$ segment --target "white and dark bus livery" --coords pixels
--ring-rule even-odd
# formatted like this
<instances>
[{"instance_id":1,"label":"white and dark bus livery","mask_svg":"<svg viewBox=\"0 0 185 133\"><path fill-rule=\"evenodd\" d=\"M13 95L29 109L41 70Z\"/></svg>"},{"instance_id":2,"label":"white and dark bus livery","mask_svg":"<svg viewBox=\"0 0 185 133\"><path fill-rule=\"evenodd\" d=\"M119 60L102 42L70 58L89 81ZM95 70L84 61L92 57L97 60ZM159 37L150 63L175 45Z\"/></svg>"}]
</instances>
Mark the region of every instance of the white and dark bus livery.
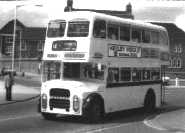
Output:
<instances>
[{"instance_id":1,"label":"white and dark bus livery","mask_svg":"<svg viewBox=\"0 0 185 133\"><path fill-rule=\"evenodd\" d=\"M85 11L81 11L77 12L69 12L63 13L59 16L52 18L48 23L46 39L43 53L42 72L41 101L41 112L44 118L49 119L53 118L59 114L64 115L68 115L83 116L92 121L97 121L106 113L135 108L144 107L148 110L152 110L156 107L160 107L162 98L162 82L161 78L162 74L162 66L168 65L169 47L168 35L165 28L144 22L116 17L98 13Z\"/></svg>"}]
</instances>

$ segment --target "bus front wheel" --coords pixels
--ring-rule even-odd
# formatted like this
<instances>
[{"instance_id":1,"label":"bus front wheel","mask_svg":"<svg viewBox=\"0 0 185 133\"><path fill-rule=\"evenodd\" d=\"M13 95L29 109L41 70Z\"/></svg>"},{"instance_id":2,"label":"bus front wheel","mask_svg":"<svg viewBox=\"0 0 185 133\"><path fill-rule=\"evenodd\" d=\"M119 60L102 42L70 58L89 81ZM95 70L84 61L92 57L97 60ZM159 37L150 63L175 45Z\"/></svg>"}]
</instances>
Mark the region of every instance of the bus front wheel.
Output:
<instances>
[{"instance_id":1,"label":"bus front wheel","mask_svg":"<svg viewBox=\"0 0 185 133\"><path fill-rule=\"evenodd\" d=\"M52 120L56 119L56 114L44 113L43 112L41 113L44 119L48 120Z\"/></svg>"},{"instance_id":2,"label":"bus front wheel","mask_svg":"<svg viewBox=\"0 0 185 133\"><path fill-rule=\"evenodd\" d=\"M88 118L89 122L95 123L94 122L96 123L101 121L103 115L102 110L102 108L99 103L97 103L93 102L91 105L91 107L89 109Z\"/></svg>"}]
</instances>

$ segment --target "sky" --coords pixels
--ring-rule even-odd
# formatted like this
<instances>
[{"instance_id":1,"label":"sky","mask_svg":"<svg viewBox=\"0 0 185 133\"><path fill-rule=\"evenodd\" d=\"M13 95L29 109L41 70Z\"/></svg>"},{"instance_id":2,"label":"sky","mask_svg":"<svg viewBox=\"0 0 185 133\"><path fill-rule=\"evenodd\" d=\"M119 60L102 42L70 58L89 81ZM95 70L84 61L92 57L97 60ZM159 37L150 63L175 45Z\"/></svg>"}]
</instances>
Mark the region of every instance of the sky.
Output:
<instances>
[{"instance_id":1,"label":"sky","mask_svg":"<svg viewBox=\"0 0 185 133\"><path fill-rule=\"evenodd\" d=\"M135 19L146 21L168 22L172 22L185 31L185 1L183 0L73 0L73 6L74 8L89 9L110 10L114 10L125 11L125 6L129 3L133 4L132 5L133 14L135 17ZM54 15L55 14L59 14L63 12L65 5L66 7L67 0L27 0L23 1L17 1L19 2L11 1L0 1L0 28L9 21L14 18L15 5L23 5L18 7L17 8L17 18L26 25L28 26L32 26L39 27L46 26L48 18ZM35 6L37 5L43 5L41 6Z\"/></svg>"}]
</instances>

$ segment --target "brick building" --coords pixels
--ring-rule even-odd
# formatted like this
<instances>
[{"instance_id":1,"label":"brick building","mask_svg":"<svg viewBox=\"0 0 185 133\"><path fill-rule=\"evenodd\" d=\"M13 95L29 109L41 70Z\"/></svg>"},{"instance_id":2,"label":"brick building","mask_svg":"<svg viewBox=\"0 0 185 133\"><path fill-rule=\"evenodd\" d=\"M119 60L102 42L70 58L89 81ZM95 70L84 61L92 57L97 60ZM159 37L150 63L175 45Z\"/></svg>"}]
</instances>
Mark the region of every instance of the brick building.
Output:
<instances>
[{"instance_id":1,"label":"brick building","mask_svg":"<svg viewBox=\"0 0 185 133\"><path fill-rule=\"evenodd\" d=\"M37 67L41 59L42 55L43 45L44 47L45 34L46 28L30 27L27 26L22 23L18 20L16 20L16 37L14 51L15 62L15 66L14 67L16 71L29 72L37 72ZM13 44L13 34L14 24L14 20L10 21L0 30L0 62L1 64L0 69L5 66L7 67L11 67L12 60L12 56L13 50L12 52Z\"/></svg>"},{"instance_id":2,"label":"brick building","mask_svg":"<svg viewBox=\"0 0 185 133\"><path fill-rule=\"evenodd\" d=\"M172 75L172 77L176 76L181 78L185 78L185 32L179 28L173 23L161 23L155 22L154 24L160 25L166 28L168 32L170 44L170 63L167 70L166 69L167 73L168 73Z\"/></svg>"},{"instance_id":3,"label":"brick building","mask_svg":"<svg viewBox=\"0 0 185 133\"><path fill-rule=\"evenodd\" d=\"M67 3L67 5L64 10L65 12L72 11L90 11L99 13L103 13L105 14L119 17L124 18L134 19L134 15L132 13L132 5L130 3L127 5L126 6L126 10L124 11L107 10L102 10L88 9L81 9L73 8L73 0L68 0Z\"/></svg>"}]
</instances>

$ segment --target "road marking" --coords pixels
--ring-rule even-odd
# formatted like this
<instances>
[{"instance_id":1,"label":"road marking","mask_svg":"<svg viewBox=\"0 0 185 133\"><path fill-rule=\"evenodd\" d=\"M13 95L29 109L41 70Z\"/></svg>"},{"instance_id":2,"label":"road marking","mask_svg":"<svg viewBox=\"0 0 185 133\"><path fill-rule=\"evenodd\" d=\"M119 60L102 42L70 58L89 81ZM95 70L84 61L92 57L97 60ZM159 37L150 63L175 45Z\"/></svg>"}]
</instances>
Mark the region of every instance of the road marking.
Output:
<instances>
[{"instance_id":1,"label":"road marking","mask_svg":"<svg viewBox=\"0 0 185 133\"><path fill-rule=\"evenodd\" d=\"M159 119L160 116L161 118L161 115L159 115L157 116L151 120L150 121L149 117L144 120L143 123L149 127L152 127L150 128L156 129L162 131L169 131L172 129L165 128L161 126L158 124L153 124L155 123L151 121L154 120L152 121ZM174 133L185 133L185 131L180 131L180 128L178 132L178 130L179 129L176 129L177 131Z\"/></svg>"},{"instance_id":2,"label":"road marking","mask_svg":"<svg viewBox=\"0 0 185 133\"><path fill-rule=\"evenodd\" d=\"M3 119L0 119L0 123L1 122L12 120L23 119L32 117L39 116L41 114L37 114L33 115L28 115L15 117Z\"/></svg>"},{"instance_id":3,"label":"road marking","mask_svg":"<svg viewBox=\"0 0 185 133\"><path fill-rule=\"evenodd\" d=\"M104 127L104 128L93 129L89 131L85 131L86 133L97 133L97 132L102 132L107 130L115 129L115 128L119 128L124 126L127 126L134 123L119 124L119 125L110 126L110 127ZM79 131L79 132L83 132L83 131ZM78 132L78 131L77 132Z\"/></svg>"},{"instance_id":4,"label":"road marking","mask_svg":"<svg viewBox=\"0 0 185 133\"><path fill-rule=\"evenodd\" d=\"M161 127L163 126L155 125L152 121L152 120L149 120L149 117L147 118L142 122L149 127L151 127L151 128L163 131L166 131L168 129ZM158 118L161 116L159 115L154 118L153 119L153 120Z\"/></svg>"}]
</instances>

